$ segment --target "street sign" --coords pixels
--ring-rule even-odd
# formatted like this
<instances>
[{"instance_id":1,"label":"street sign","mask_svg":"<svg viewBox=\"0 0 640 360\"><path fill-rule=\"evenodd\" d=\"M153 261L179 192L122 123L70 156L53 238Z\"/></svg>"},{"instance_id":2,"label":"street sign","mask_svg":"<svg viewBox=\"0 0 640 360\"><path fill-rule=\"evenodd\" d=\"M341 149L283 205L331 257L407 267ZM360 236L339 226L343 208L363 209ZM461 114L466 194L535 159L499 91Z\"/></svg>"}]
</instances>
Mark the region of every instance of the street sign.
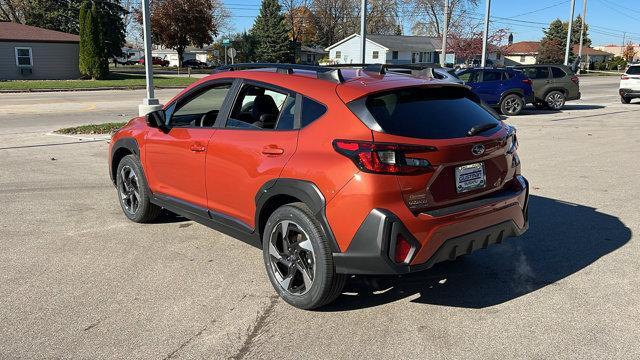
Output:
<instances>
[{"instance_id":1,"label":"street sign","mask_svg":"<svg viewBox=\"0 0 640 360\"><path fill-rule=\"evenodd\" d=\"M226 38L228 39L223 39L222 41L222 45L227 46L228 44L229 46L231 42L230 39Z\"/></svg>"},{"instance_id":2,"label":"street sign","mask_svg":"<svg viewBox=\"0 0 640 360\"><path fill-rule=\"evenodd\" d=\"M236 55L237 53L236 49L232 48L229 48L227 51L228 56L232 58L233 59Z\"/></svg>"}]
</instances>

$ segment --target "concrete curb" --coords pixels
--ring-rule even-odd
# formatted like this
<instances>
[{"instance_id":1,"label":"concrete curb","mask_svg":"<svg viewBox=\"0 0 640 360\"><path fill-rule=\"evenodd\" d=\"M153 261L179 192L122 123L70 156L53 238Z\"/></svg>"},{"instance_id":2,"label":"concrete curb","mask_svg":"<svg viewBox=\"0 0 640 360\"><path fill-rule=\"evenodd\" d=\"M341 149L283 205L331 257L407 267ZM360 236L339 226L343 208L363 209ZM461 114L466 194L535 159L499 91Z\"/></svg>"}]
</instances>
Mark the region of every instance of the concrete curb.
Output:
<instances>
[{"instance_id":1,"label":"concrete curb","mask_svg":"<svg viewBox=\"0 0 640 360\"><path fill-rule=\"evenodd\" d=\"M84 88L74 88L52 89L6 89L0 90L0 94L5 93L28 93L41 92L45 93L50 92L66 92L89 91L119 90L135 90L146 89L146 86L132 86L130 87L106 87ZM155 89L182 89L186 88L186 86L156 86Z\"/></svg>"}]
</instances>

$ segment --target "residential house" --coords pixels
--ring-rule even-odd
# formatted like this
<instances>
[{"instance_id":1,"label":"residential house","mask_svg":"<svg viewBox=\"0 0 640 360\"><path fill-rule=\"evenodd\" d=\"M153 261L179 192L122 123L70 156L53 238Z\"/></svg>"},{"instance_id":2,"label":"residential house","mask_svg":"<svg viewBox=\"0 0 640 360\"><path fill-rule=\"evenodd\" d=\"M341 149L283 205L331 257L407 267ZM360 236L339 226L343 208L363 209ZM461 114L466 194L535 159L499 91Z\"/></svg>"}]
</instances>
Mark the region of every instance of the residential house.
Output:
<instances>
[{"instance_id":1,"label":"residential house","mask_svg":"<svg viewBox=\"0 0 640 360\"><path fill-rule=\"evenodd\" d=\"M209 63L209 57L215 53L213 45L209 45L201 48L190 46L185 49L182 60L195 59L205 63ZM179 63L178 58L178 54L176 50L159 47L159 48L152 50L152 56L161 58L169 61L169 66L178 66Z\"/></svg>"},{"instance_id":2,"label":"residential house","mask_svg":"<svg viewBox=\"0 0 640 360\"><path fill-rule=\"evenodd\" d=\"M594 49L607 52L612 54L615 56L623 57L624 52L627 46L609 44L604 46L595 46ZM633 44L635 54L632 62L640 62L640 44Z\"/></svg>"},{"instance_id":3,"label":"residential house","mask_svg":"<svg viewBox=\"0 0 640 360\"><path fill-rule=\"evenodd\" d=\"M540 42L536 41L523 41L521 42L517 42L507 46L503 50L505 61L505 65L517 65L536 64L540 48ZM613 57L613 54L608 52L589 47L583 46L582 49L582 63L587 64L593 62L600 62L605 61ZM579 45L574 45L572 51L577 57L579 50Z\"/></svg>"},{"instance_id":4,"label":"residential house","mask_svg":"<svg viewBox=\"0 0 640 360\"><path fill-rule=\"evenodd\" d=\"M299 52L299 58L301 64L318 64L321 59L325 58L329 53L320 47L312 47L301 45Z\"/></svg>"},{"instance_id":5,"label":"residential house","mask_svg":"<svg viewBox=\"0 0 640 360\"><path fill-rule=\"evenodd\" d=\"M368 35L366 38L366 46L365 63L406 64L412 64L431 63L439 61L438 53L442 39L423 36L376 35ZM329 52L329 62L336 64L361 63L361 38L359 34L353 34L338 42L329 46L325 50Z\"/></svg>"},{"instance_id":6,"label":"residential house","mask_svg":"<svg viewBox=\"0 0 640 360\"><path fill-rule=\"evenodd\" d=\"M80 77L79 66L79 36L61 32L10 22L0 22L0 80L33 79L75 79Z\"/></svg>"}]
</instances>

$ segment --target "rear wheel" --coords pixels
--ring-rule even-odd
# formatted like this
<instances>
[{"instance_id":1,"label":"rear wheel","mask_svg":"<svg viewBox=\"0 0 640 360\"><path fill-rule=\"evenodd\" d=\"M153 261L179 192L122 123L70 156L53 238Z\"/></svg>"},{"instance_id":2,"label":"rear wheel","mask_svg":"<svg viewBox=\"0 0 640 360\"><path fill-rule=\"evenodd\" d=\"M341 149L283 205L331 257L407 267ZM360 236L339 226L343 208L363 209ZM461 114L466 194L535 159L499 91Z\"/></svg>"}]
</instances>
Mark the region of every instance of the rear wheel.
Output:
<instances>
[{"instance_id":1,"label":"rear wheel","mask_svg":"<svg viewBox=\"0 0 640 360\"><path fill-rule=\"evenodd\" d=\"M515 94L510 94L505 96L500 103L500 109L502 114L510 116L518 115L522 110L524 106L524 101L519 95Z\"/></svg>"},{"instance_id":2,"label":"rear wheel","mask_svg":"<svg viewBox=\"0 0 640 360\"><path fill-rule=\"evenodd\" d=\"M293 306L303 309L313 309L332 302L341 292L346 281L346 274L336 274L331 250L319 224L308 207L302 203L293 203L278 208L268 219L263 235L263 257L268 277L280 297Z\"/></svg>"},{"instance_id":3,"label":"rear wheel","mask_svg":"<svg viewBox=\"0 0 640 360\"><path fill-rule=\"evenodd\" d=\"M553 110L561 110L565 103L565 102L566 97L565 96L562 92L555 90L553 91L552 91L545 97L545 101L548 107Z\"/></svg>"},{"instance_id":4,"label":"rear wheel","mask_svg":"<svg viewBox=\"0 0 640 360\"><path fill-rule=\"evenodd\" d=\"M631 98L626 97L622 96L621 97L621 103L625 104L629 104L631 102Z\"/></svg>"},{"instance_id":5,"label":"rear wheel","mask_svg":"<svg viewBox=\"0 0 640 360\"><path fill-rule=\"evenodd\" d=\"M142 223L151 221L157 217L160 211L160 207L150 202L150 194L141 167L137 158L133 155L127 155L122 159L118 165L116 177L116 182L119 200L124 213L130 220L138 223Z\"/></svg>"}]
</instances>

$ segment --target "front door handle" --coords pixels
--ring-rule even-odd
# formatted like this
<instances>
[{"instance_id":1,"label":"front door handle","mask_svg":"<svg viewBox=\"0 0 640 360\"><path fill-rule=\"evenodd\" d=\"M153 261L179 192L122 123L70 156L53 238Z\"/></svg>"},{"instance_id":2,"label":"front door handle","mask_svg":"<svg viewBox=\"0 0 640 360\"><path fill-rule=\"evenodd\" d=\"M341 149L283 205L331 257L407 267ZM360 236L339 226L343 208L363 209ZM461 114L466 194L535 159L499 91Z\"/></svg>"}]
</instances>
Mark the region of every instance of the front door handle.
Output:
<instances>
[{"instance_id":1,"label":"front door handle","mask_svg":"<svg viewBox=\"0 0 640 360\"><path fill-rule=\"evenodd\" d=\"M191 145L190 146L190 150L194 152L204 152L206 149L206 147L201 145L193 144Z\"/></svg>"},{"instance_id":2,"label":"front door handle","mask_svg":"<svg viewBox=\"0 0 640 360\"><path fill-rule=\"evenodd\" d=\"M264 146L262 150L262 154L268 155L271 156L278 156L283 154L284 153L284 149L280 148L275 145L271 145L267 146Z\"/></svg>"}]
</instances>

